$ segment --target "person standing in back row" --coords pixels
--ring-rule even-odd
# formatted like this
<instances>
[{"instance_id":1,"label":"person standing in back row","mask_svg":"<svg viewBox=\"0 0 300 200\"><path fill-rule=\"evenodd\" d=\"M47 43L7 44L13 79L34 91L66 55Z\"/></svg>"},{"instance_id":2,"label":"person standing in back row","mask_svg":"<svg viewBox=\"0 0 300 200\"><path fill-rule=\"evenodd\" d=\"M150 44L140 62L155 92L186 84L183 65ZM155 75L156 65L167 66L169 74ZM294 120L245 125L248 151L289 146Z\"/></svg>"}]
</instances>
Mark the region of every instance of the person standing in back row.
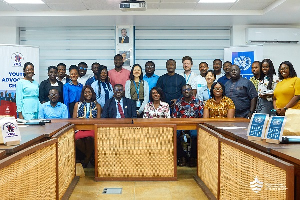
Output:
<instances>
[{"instance_id":1,"label":"person standing in back row","mask_svg":"<svg viewBox=\"0 0 300 200\"><path fill-rule=\"evenodd\" d=\"M130 71L122 67L124 63L123 64L123 59L122 55L118 54L114 56L114 62L115 68L108 71L108 75L110 80L110 82L113 88L116 84L122 84L123 86L123 88L125 88L125 84L128 79L129 81Z\"/></svg>"},{"instance_id":2,"label":"person standing in back row","mask_svg":"<svg viewBox=\"0 0 300 200\"><path fill-rule=\"evenodd\" d=\"M176 66L176 61L172 59L169 59L166 63L167 73L158 78L157 84L156 86L161 88L165 94L166 100L166 101L170 106L172 108L177 99L182 95L181 90L186 81L185 81L184 77L176 73L175 74Z\"/></svg>"}]
</instances>

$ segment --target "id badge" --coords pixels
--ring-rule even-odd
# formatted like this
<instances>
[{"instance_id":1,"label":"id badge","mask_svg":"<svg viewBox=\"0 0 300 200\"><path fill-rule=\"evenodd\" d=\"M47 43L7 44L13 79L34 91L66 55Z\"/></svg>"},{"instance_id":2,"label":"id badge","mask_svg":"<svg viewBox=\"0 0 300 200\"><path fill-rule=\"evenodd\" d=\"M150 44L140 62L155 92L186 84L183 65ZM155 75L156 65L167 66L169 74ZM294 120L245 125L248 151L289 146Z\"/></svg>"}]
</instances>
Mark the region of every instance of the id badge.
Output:
<instances>
[{"instance_id":1,"label":"id badge","mask_svg":"<svg viewBox=\"0 0 300 200\"><path fill-rule=\"evenodd\" d=\"M136 103L136 107L141 107L141 101L137 100Z\"/></svg>"}]
</instances>

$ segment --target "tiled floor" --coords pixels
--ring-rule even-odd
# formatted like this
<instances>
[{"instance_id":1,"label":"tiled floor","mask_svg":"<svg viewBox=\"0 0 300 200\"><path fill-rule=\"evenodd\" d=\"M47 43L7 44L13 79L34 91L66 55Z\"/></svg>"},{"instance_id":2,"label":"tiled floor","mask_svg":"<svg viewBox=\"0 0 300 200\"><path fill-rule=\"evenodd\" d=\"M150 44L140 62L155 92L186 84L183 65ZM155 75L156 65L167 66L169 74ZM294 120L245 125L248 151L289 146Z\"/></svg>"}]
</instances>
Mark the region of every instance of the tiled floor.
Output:
<instances>
[{"instance_id":1,"label":"tiled floor","mask_svg":"<svg viewBox=\"0 0 300 200\"><path fill-rule=\"evenodd\" d=\"M207 198L201 189L197 184L193 178L194 175L196 175L196 168L182 167L177 167L178 181L133 181L123 182L115 181L95 182L93 178L94 178L94 168L85 168L85 177L81 178L75 188L69 200L101 199L106 200L160 200L158 199L166 200L206 200ZM102 194L103 188L122 188L122 194Z\"/></svg>"}]
</instances>

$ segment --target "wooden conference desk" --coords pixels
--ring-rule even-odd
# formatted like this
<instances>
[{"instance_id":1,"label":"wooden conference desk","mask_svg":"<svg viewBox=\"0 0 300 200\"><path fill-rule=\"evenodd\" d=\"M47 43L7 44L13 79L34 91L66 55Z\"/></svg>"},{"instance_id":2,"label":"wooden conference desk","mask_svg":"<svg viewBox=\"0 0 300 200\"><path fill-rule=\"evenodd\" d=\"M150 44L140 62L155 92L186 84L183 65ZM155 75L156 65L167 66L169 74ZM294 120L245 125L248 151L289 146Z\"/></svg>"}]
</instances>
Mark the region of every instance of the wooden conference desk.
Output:
<instances>
[{"instance_id":1,"label":"wooden conference desk","mask_svg":"<svg viewBox=\"0 0 300 200\"><path fill-rule=\"evenodd\" d=\"M6 153L6 155L11 155L9 154L15 153L23 149L38 143L51 137L59 131L71 124L68 122L60 121L62 122L52 123L46 123L46 124L42 126L38 125L19 125L19 127L21 134L21 140L20 145L12 146L7 146L3 144L0 145L0 150L4 150Z\"/></svg>"},{"instance_id":2,"label":"wooden conference desk","mask_svg":"<svg viewBox=\"0 0 300 200\"><path fill-rule=\"evenodd\" d=\"M226 199L226 192L231 191L230 196L234 199L234 194L245 199L251 198L270 199L300 199L300 144L270 144L263 141L249 141L246 135L248 126L248 122L207 122L199 126L198 147L198 175L206 185L216 198ZM249 183L254 176L258 176L258 180L263 181L265 184L261 191L257 193L253 193L249 187ZM224 146L231 146L230 152L225 149ZM217 149L218 153L209 151L208 149ZM233 182L229 188L228 182ZM228 159L232 163L225 163ZM234 175L240 174L238 178ZM234 176L239 180L234 180ZM239 179L241 177L245 178L243 180ZM246 178L245 174L250 175ZM241 185L236 183L244 183ZM252 194L254 196L246 196ZM213 181L217 179L219 181ZM202 148L207 147L207 149Z\"/></svg>"},{"instance_id":3,"label":"wooden conference desk","mask_svg":"<svg viewBox=\"0 0 300 200\"><path fill-rule=\"evenodd\" d=\"M22 141L20 145L7 147L1 144L0 148L1 148L8 152L8 156L0 152L2 156L0 159L0 193L1 199L63 199L69 186L75 180L75 153L74 130L74 126L68 122L60 122L56 123L52 123L41 126L39 125L32 125L24 127L20 127Z\"/></svg>"}]
</instances>

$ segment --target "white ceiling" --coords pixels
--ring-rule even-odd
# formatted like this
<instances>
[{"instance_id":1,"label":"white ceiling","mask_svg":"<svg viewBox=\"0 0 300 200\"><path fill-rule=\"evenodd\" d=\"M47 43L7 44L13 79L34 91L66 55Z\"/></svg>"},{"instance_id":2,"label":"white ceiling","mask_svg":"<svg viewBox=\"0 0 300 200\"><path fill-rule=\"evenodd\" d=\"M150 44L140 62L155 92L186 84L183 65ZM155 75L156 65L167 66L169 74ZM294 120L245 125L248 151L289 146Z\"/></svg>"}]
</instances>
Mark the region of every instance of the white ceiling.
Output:
<instances>
[{"instance_id":1,"label":"white ceiling","mask_svg":"<svg viewBox=\"0 0 300 200\"><path fill-rule=\"evenodd\" d=\"M244 25L277 25L300 26L300 0L240 0L236 3L216 4L199 4L197 0L146 0L148 9L145 11L133 11L123 12L119 10L119 4L120 0L42 0L46 3L42 5L18 5L14 4L10 5L0 0L0 26L15 26L19 27L32 26L105 26L124 25L147 26L221 26Z\"/></svg>"}]
</instances>

